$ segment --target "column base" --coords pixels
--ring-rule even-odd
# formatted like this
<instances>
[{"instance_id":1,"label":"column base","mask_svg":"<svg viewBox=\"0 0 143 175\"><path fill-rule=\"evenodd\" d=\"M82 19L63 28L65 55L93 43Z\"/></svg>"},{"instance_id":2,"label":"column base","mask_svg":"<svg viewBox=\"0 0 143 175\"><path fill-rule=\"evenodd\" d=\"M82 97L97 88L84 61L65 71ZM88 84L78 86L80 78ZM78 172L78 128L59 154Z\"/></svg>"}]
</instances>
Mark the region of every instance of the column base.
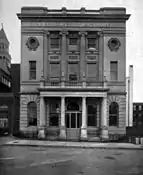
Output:
<instances>
[{"instance_id":1,"label":"column base","mask_svg":"<svg viewBox=\"0 0 143 175\"><path fill-rule=\"evenodd\" d=\"M108 129L106 128L102 128L101 131L101 136L100 136L102 141L108 141L109 140Z\"/></svg>"},{"instance_id":2,"label":"column base","mask_svg":"<svg viewBox=\"0 0 143 175\"><path fill-rule=\"evenodd\" d=\"M87 139L87 128L81 128L81 133L80 138L82 141L86 141Z\"/></svg>"},{"instance_id":3,"label":"column base","mask_svg":"<svg viewBox=\"0 0 143 175\"><path fill-rule=\"evenodd\" d=\"M45 139L46 137L46 135L45 128L41 127L43 128L39 128L38 133L38 139Z\"/></svg>"},{"instance_id":4,"label":"column base","mask_svg":"<svg viewBox=\"0 0 143 175\"><path fill-rule=\"evenodd\" d=\"M66 130L64 126L61 126L60 129L60 140L66 140Z\"/></svg>"}]
</instances>

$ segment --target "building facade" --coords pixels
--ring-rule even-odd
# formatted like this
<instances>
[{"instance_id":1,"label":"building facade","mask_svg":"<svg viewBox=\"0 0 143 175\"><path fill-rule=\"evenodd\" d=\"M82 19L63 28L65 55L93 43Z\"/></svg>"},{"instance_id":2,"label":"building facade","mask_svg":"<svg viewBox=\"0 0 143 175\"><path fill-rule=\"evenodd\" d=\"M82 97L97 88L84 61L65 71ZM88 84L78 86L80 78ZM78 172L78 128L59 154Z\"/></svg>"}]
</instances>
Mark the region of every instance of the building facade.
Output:
<instances>
[{"instance_id":1,"label":"building facade","mask_svg":"<svg viewBox=\"0 0 143 175\"><path fill-rule=\"evenodd\" d=\"M126 130L126 43L126 22L130 15L126 14L126 8L102 8L98 10L87 10L84 8L77 10L68 10L64 8L57 10L52 10L41 7L23 7L17 17L21 20L21 70L20 93L20 131L25 132L38 133L38 138L48 139L75 140L108 140L112 135L121 136L125 134Z\"/></svg>"}]
</instances>

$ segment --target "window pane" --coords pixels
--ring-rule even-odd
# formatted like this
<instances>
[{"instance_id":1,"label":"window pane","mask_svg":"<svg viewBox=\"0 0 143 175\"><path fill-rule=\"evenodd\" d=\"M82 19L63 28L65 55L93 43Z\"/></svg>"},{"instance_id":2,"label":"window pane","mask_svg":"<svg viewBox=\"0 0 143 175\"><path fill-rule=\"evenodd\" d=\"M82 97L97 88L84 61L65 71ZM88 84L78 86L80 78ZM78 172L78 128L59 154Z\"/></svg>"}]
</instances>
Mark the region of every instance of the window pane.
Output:
<instances>
[{"instance_id":1,"label":"window pane","mask_svg":"<svg viewBox=\"0 0 143 175\"><path fill-rule=\"evenodd\" d=\"M60 77L60 64L58 63L50 63L50 77L57 78L55 77Z\"/></svg>"},{"instance_id":2,"label":"window pane","mask_svg":"<svg viewBox=\"0 0 143 175\"><path fill-rule=\"evenodd\" d=\"M77 40L78 42L77 38L69 38L69 45L77 45Z\"/></svg>"},{"instance_id":3,"label":"window pane","mask_svg":"<svg viewBox=\"0 0 143 175\"><path fill-rule=\"evenodd\" d=\"M69 128L70 126L70 122L69 124L70 120L69 118L70 118L69 114L66 114L66 127Z\"/></svg>"},{"instance_id":4,"label":"window pane","mask_svg":"<svg viewBox=\"0 0 143 175\"><path fill-rule=\"evenodd\" d=\"M118 122L117 119L117 115L110 115L109 126L117 126Z\"/></svg>"},{"instance_id":5,"label":"window pane","mask_svg":"<svg viewBox=\"0 0 143 175\"><path fill-rule=\"evenodd\" d=\"M28 117L29 125L36 126L37 124L37 107L35 102L30 102L28 105Z\"/></svg>"},{"instance_id":6,"label":"window pane","mask_svg":"<svg viewBox=\"0 0 143 175\"><path fill-rule=\"evenodd\" d=\"M36 71L30 71L30 79L36 79Z\"/></svg>"},{"instance_id":7,"label":"window pane","mask_svg":"<svg viewBox=\"0 0 143 175\"><path fill-rule=\"evenodd\" d=\"M30 69L36 69L36 61L31 61L29 62L30 64Z\"/></svg>"},{"instance_id":8,"label":"window pane","mask_svg":"<svg viewBox=\"0 0 143 175\"><path fill-rule=\"evenodd\" d=\"M88 48L96 48L96 39L94 38L88 38Z\"/></svg>"},{"instance_id":9,"label":"window pane","mask_svg":"<svg viewBox=\"0 0 143 175\"><path fill-rule=\"evenodd\" d=\"M77 113L77 128L80 128L82 124L82 120L81 113Z\"/></svg>"},{"instance_id":10,"label":"window pane","mask_svg":"<svg viewBox=\"0 0 143 175\"><path fill-rule=\"evenodd\" d=\"M51 48L55 49L53 48L59 48L59 38L51 38Z\"/></svg>"},{"instance_id":11,"label":"window pane","mask_svg":"<svg viewBox=\"0 0 143 175\"><path fill-rule=\"evenodd\" d=\"M118 119L119 111L119 107L117 103L116 102L112 102L109 107L109 126L117 126L118 124Z\"/></svg>"},{"instance_id":12,"label":"window pane","mask_svg":"<svg viewBox=\"0 0 143 175\"><path fill-rule=\"evenodd\" d=\"M32 79L36 79L36 61L29 61L29 78Z\"/></svg>"},{"instance_id":13,"label":"window pane","mask_svg":"<svg viewBox=\"0 0 143 175\"><path fill-rule=\"evenodd\" d=\"M71 81L73 77L73 80L77 80L77 79L79 76L79 67L78 63L69 63L68 66L68 70L69 78Z\"/></svg>"},{"instance_id":14,"label":"window pane","mask_svg":"<svg viewBox=\"0 0 143 175\"><path fill-rule=\"evenodd\" d=\"M97 63L89 63L91 64L87 64L87 76L88 78L92 78L97 79L97 71L98 73L97 67Z\"/></svg>"},{"instance_id":15,"label":"window pane","mask_svg":"<svg viewBox=\"0 0 143 175\"><path fill-rule=\"evenodd\" d=\"M110 62L110 74L111 80L117 80L118 78L118 73L117 75L118 71L118 68L117 61L113 62Z\"/></svg>"},{"instance_id":16,"label":"window pane","mask_svg":"<svg viewBox=\"0 0 143 175\"><path fill-rule=\"evenodd\" d=\"M71 128L76 128L76 117L75 113L71 113Z\"/></svg>"}]
</instances>

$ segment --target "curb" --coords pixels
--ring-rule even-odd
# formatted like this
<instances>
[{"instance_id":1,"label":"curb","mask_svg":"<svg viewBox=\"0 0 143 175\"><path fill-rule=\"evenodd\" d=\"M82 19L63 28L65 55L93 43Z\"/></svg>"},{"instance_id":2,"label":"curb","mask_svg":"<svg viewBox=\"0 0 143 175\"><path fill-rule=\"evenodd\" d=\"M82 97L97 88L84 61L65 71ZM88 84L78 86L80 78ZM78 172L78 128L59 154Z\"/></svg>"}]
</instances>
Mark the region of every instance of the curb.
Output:
<instances>
[{"instance_id":1,"label":"curb","mask_svg":"<svg viewBox=\"0 0 143 175\"><path fill-rule=\"evenodd\" d=\"M43 145L27 144L3 144L0 146L14 146L29 147L42 147L46 148L44 147L50 148L48 147L55 148L77 148L81 149L79 148L90 149L111 149L115 150L113 149L124 150L143 150L143 146L141 147L112 147L108 146L110 147L106 146L97 147L95 146L86 146L82 145L84 146L80 146L70 145L72 146L68 145L69 146L65 145Z\"/></svg>"}]
</instances>

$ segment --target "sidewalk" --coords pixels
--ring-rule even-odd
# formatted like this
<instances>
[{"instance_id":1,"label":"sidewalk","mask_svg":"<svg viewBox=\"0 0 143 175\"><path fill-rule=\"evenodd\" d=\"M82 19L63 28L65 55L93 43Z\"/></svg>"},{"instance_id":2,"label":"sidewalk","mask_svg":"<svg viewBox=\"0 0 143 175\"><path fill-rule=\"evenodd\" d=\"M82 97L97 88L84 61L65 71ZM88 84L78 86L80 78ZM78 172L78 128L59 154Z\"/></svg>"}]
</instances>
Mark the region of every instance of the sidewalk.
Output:
<instances>
[{"instance_id":1,"label":"sidewalk","mask_svg":"<svg viewBox=\"0 0 143 175\"><path fill-rule=\"evenodd\" d=\"M89 142L73 142L57 141L48 141L32 140L20 140L14 139L16 140L9 141L2 145L9 146L25 146L42 147L63 147L80 148L88 148L107 149L136 149L143 150L143 145L137 145L130 143L105 143Z\"/></svg>"}]
</instances>

